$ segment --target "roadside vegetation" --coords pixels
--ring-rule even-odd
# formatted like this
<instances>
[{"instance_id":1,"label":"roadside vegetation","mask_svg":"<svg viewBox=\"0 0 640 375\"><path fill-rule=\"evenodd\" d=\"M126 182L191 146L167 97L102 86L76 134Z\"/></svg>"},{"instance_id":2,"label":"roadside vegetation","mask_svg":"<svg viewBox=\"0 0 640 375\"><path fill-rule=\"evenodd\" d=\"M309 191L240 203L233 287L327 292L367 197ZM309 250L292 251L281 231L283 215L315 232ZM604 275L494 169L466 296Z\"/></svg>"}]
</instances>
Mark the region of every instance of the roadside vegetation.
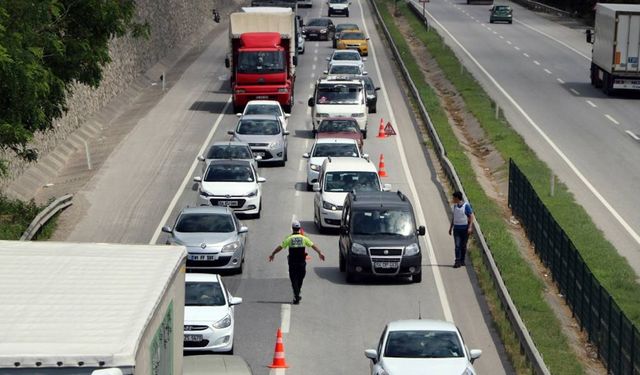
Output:
<instances>
[{"instance_id":1,"label":"roadside vegetation","mask_svg":"<svg viewBox=\"0 0 640 375\"><path fill-rule=\"evenodd\" d=\"M439 135L473 205L482 228L511 296L529 331L551 372L555 374L584 374L584 369L562 332L561 324L544 298L546 285L523 257L507 226L501 207L487 196L478 182L471 164L450 125L437 95L428 84L408 45L388 9L395 7L393 0L375 0L389 30L420 93L421 98L427 108ZM404 21L408 22L414 34L426 47L446 76L462 96L469 111L477 118L490 140L505 160L513 158L530 180L551 211L570 236L600 280L628 311L629 316L636 320L640 309L638 289L632 270L596 228L587 214L575 201L564 185L559 184L552 198L548 193L551 171L541 162L503 118L496 120L494 103L470 74L460 69L460 62L435 31L426 31L422 23L408 8L404 2L397 2L398 10ZM482 266L482 258L477 249L471 252L481 286L487 295L498 328L518 373L527 372L517 341L513 337L513 333L500 308L500 304L487 271Z\"/></svg>"},{"instance_id":2,"label":"roadside vegetation","mask_svg":"<svg viewBox=\"0 0 640 375\"><path fill-rule=\"evenodd\" d=\"M46 205L40 206L36 204L33 200L26 202L10 199L4 196L0 195L0 240L18 240L38 213L47 206ZM49 239L55 228L56 216L42 228L34 239L43 240Z\"/></svg>"}]
</instances>

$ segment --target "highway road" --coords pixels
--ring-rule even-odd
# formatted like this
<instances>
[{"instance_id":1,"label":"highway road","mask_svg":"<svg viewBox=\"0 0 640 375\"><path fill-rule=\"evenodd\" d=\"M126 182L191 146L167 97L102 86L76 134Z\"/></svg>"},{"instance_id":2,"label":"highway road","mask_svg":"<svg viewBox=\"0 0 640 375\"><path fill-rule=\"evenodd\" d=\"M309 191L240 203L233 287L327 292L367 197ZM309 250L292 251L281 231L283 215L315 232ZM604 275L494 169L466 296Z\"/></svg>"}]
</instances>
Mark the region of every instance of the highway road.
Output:
<instances>
[{"instance_id":1,"label":"highway road","mask_svg":"<svg viewBox=\"0 0 640 375\"><path fill-rule=\"evenodd\" d=\"M419 223L427 225L428 235L422 239L424 279L420 285L391 279L367 281L349 286L338 269L337 235L333 234L318 235L312 221L313 193L304 190L306 160L301 157L312 145L310 114L306 103L312 92L313 84L326 66L325 57L332 51L330 42L307 42L305 54L300 57L295 91L296 103L289 121L289 160L285 167L260 168L260 175L265 177L262 219L242 220L249 228L249 245L243 275L225 276L225 282L234 295L245 298L236 311L235 352L246 359L256 374L266 374L272 358L277 327L283 328L288 374L365 374L370 366L362 351L375 346L385 324L392 320L421 317L453 320L459 326L469 348L483 349L483 356L474 364L481 374L513 374L492 323L471 267L453 269L453 241L448 235L448 207L432 161L428 158L416 132L414 119L393 70L391 60L377 32L367 0L353 0L350 20L364 26L371 39L367 70L382 88L378 102L378 114L369 116L370 136L365 142L365 150L377 162L380 155L384 154L388 177L383 181L408 194L414 205ZM227 70L222 63L227 49L226 29L221 25L221 32L171 87L160 102L148 113L141 115L139 123L114 151L101 169L85 188L76 195L78 222L65 238L69 241L144 243L164 243L166 238L159 230L162 225L172 224L181 208L196 203L196 188L191 179L200 172L195 158L211 141L228 139L226 133L238 120L231 112ZM284 254L280 254L274 263L267 263L267 255L289 232L293 216L301 221L304 229L327 256L326 263L314 257L308 264L301 305L289 305L292 297ZM399 135L382 140L375 137L380 118L393 123ZM320 0L312 8L299 11L306 19L327 13Z\"/></svg>"},{"instance_id":2,"label":"highway road","mask_svg":"<svg viewBox=\"0 0 640 375\"><path fill-rule=\"evenodd\" d=\"M468 5L462 0L434 0L426 5L431 25L437 28L446 41L463 60L466 66L499 104L512 126L523 136L527 143L567 185L578 201L589 213L597 225L640 276L640 212L636 209L640 204L640 197L637 193L640 182L640 120L640 107L638 99L630 96L608 97L589 83L591 45L585 42L584 28L571 28L551 21L511 2L506 2L514 8L514 24L489 24L489 5Z\"/></svg>"}]
</instances>

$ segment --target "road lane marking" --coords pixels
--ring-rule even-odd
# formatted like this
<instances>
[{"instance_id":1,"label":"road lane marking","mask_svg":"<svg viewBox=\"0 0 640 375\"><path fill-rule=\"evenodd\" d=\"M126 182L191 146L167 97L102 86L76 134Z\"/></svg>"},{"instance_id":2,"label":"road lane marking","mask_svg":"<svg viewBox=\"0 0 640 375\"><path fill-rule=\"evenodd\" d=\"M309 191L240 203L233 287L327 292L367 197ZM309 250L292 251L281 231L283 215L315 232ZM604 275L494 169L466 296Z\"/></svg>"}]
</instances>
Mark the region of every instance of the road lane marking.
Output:
<instances>
[{"instance_id":1,"label":"road lane marking","mask_svg":"<svg viewBox=\"0 0 640 375\"><path fill-rule=\"evenodd\" d=\"M317 54L316 56L313 57L313 61L316 62L317 62L318 58Z\"/></svg>"},{"instance_id":2,"label":"road lane marking","mask_svg":"<svg viewBox=\"0 0 640 375\"><path fill-rule=\"evenodd\" d=\"M547 74L551 75L552 73L550 70L545 68L544 70Z\"/></svg>"},{"instance_id":3,"label":"road lane marking","mask_svg":"<svg viewBox=\"0 0 640 375\"><path fill-rule=\"evenodd\" d=\"M514 46L514 49L518 51L520 51L520 47L516 46Z\"/></svg>"},{"instance_id":4,"label":"road lane marking","mask_svg":"<svg viewBox=\"0 0 640 375\"><path fill-rule=\"evenodd\" d=\"M620 123L614 118L610 115L609 114L605 114L605 117L612 122L617 125L620 125Z\"/></svg>"},{"instance_id":5,"label":"road lane marking","mask_svg":"<svg viewBox=\"0 0 640 375\"><path fill-rule=\"evenodd\" d=\"M497 81L463 45L427 10L426 13L436 25L448 35L451 39L469 58L494 85L512 105L538 133L565 163L579 179L600 202L636 242L640 245L640 236L583 174L560 148L540 127L519 104Z\"/></svg>"},{"instance_id":6,"label":"road lane marking","mask_svg":"<svg viewBox=\"0 0 640 375\"><path fill-rule=\"evenodd\" d=\"M526 53L523 53L523 57L524 56L527 58L531 57Z\"/></svg>"},{"instance_id":7,"label":"road lane marking","mask_svg":"<svg viewBox=\"0 0 640 375\"><path fill-rule=\"evenodd\" d=\"M557 81L561 84L565 84L565 81L560 78L557 78Z\"/></svg>"},{"instance_id":8,"label":"road lane marking","mask_svg":"<svg viewBox=\"0 0 640 375\"><path fill-rule=\"evenodd\" d=\"M636 134L629 130L624 131L632 138L636 141L640 141L640 136L639 138Z\"/></svg>"},{"instance_id":9,"label":"road lane marking","mask_svg":"<svg viewBox=\"0 0 640 375\"><path fill-rule=\"evenodd\" d=\"M540 62L539 62L536 60L534 60L533 63L538 66L540 66Z\"/></svg>"},{"instance_id":10,"label":"road lane marking","mask_svg":"<svg viewBox=\"0 0 640 375\"><path fill-rule=\"evenodd\" d=\"M200 162L196 157L182 182L171 201L160 221L149 243L150 244L156 244L161 232L163 226L164 226L172 212L180 197L184 191L187 185L191 181L191 177ZM214 124L197 154L198 155L202 155L209 144L213 136L229 107L232 101L232 96L229 96L221 112L218 116Z\"/></svg>"},{"instance_id":11,"label":"road lane marking","mask_svg":"<svg viewBox=\"0 0 640 375\"><path fill-rule=\"evenodd\" d=\"M290 327L291 305L289 304L282 304L281 307L281 329L282 333L289 333Z\"/></svg>"},{"instance_id":12,"label":"road lane marking","mask_svg":"<svg viewBox=\"0 0 640 375\"><path fill-rule=\"evenodd\" d=\"M403 168L404 173L407 177L407 181L412 195L412 202L414 202L415 210L420 222L424 224L426 228L424 239L427 246L427 251L431 265L436 287L442 308L445 320L453 322L453 315L447 297L446 291L439 268L431 238L420 200L408 163L406 155L401 139L399 128L396 128L397 136L394 137L395 141ZM389 97L376 56L373 45L370 45L370 51L379 80L380 87L384 95L384 100L392 123L397 124L392 106ZM366 35L370 35L364 17L364 11L360 0L357 1L360 8L362 24Z\"/></svg>"},{"instance_id":13,"label":"road lane marking","mask_svg":"<svg viewBox=\"0 0 640 375\"><path fill-rule=\"evenodd\" d=\"M530 25L518 20L515 20L515 22L519 23L528 28L547 37L552 40L560 44L588 60L592 60L590 59L592 58L582 53L576 49L570 46L566 43L560 40L555 38L548 34L531 26Z\"/></svg>"},{"instance_id":14,"label":"road lane marking","mask_svg":"<svg viewBox=\"0 0 640 375\"><path fill-rule=\"evenodd\" d=\"M590 100L586 100L586 101L591 107L596 108L597 108L597 105Z\"/></svg>"},{"instance_id":15,"label":"road lane marking","mask_svg":"<svg viewBox=\"0 0 640 375\"><path fill-rule=\"evenodd\" d=\"M511 41L507 40L507 42L506 40L507 44L511 45L513 43Z\"/></svg>"},{"instance_id":16,"label":"road lane marking","mask_svg":"<svg viewBox=\"0 0 640 375\"><path fill-rule=\"evenodd\" d=\"M580 94L580 92L573 88L570 88L570 91L576 95L579 96Z\"/></svg>"},{"instance_id":17,"label":"road lane marking","mask_svg":"<svg viewBox=\"0 0 640 375\"><path fill-rule=\"evenodd\" d=\"M499 37L500 39L504 39L504 36L500 35Z\"/></svg>"}]
</instances>

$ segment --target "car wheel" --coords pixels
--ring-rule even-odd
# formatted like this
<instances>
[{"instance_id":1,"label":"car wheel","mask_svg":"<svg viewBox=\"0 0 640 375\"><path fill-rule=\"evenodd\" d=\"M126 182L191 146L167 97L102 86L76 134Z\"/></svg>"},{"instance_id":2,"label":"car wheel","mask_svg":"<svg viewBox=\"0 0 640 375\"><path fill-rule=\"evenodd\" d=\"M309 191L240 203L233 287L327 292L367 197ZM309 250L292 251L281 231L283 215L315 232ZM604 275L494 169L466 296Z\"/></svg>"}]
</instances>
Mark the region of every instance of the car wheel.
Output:
<instances>
[{"instance_id":1,"label":"car wheel","mask_svg":"<svg viewBox=\"0 0 640 375\"><path fill-rule=\"evenodd\" d=\"M494 21L490 19L489 23L490 21L490 23L494 23Z\"/></svg>"},{"instance_id":2,"label":"car wheel","mask_svg":"<svg viewBox=\"0 0 640 375\"><path fill-rule=\"evenodd\" d=\"M314 223L315 223L318 230L320 234L324 233L324 227L323 227L319 213L319 209L316 209L314 215Z\"/></svg>"},{"instance_id":3,"label":"car wheel","mask_svg":"<svg viewBox=\"0 0 640 375\"><path fill-rule=\"evenodd\" d=\"M334 38L332 45L334 49L337 48L337 42Z\"/></svg>"},{"instance_id":4,"label":"car wheel","mask_svg":"<svg viewBox=\"0 0 640 375\"><path fill-rule=\"evenodd\" d=\"M229 351L225 352L225 354L232 355L234 354L234 350L233 345L232 347Z\"/></svg>"},{"instance_id":5,"label":"car wheel","mask_svg":"<svg viewBox=\"0 0 640 375\"><path fill-rule=\"evenodd\" d=\"M377 108L378 107L374 106L370 108L370 113L377 113Z\"/></svg>"},{"instance_id":6,"label":"car wheel","mask_svg":"<svg viewBox=\"0 0 640 375\"><path fill-rule=\"evenodd\" d=\"M509 24L513 24L512 23L511 19L510 21L508 21Z\"/></svg>"},{"instance_id":7,"label":"car wheel","mask_svg":"<svg viewBox=\"0 0 640 375\"><path fill-rule=\"evenodd\" d=\"M346 265L344 257L341 250L340 252L339 250L339 268L340 272L345 272L346 270Z\"/></svg>"},{"instance_id":8,"label":"car wheel","mask_svg":"<svg viewBox=\"0 0 640 375\"><path fill-rule=\"evenodd\" d=\"M367 130L366 127L364 131L362 131L363 139L367 139Z\"/></svg>"},{"instance_id":9,"label":"car wheel","mask_svg":"<svg viewBox=\"0 0 640 375\"><path fill-rule=\"evenodd\" d=\"M262 202L260 199L259 206L257 214L254 215L255 218L258 219L261 217L262 203Z\"/></svg>"},{"instance_id":10,"label":"car wheel","mask_svg":"<svg viewBox=\"0 0 640 375\"><path fill-rule=\"evenodd\" d=\"M345 14L347 18L348 16L349 18L349 11L347 10Z\"/></svg>"},{"instance_id":11,"label":"car wheel","mask_svg":"<svg viewBox=\"0 0 640 375\"><path fill-rule=\"evenodd\" d=\"M313 189L313 185L308 183L306 183L306 190L308 191L312 191Z\"/></svg>"},{"instance_id":12,"label":"car wheel","mask_svg":"<svg viewBox=\"0 0 640 375\"><path fill-rule=\"evenodd\" d=\"M233 111L234 113L238 113L242 112L242 106L240 106L234 103L233 106Z\"/></svg>"},{"instance_id":13,"label":"car wheel","mask_svg":"<svg viewBox=\"0 0 640 375\"><path fill-rule=\"evenodd\" d=\"M421 283L422 279L422 273L412 274L412 280L410 280L414 283Z\"/></svg>"},{"instance_id":14,"label":"car wheel","mask_svg":"<svg viewBox=\"0 0 640 375\"><path fill-rule=\"evenodd\" d=\"M354 273L350 272L347 269L346 274L346 281L348 284L352 284L356 282L356 276Z\"/></svg>"}]
</instances>

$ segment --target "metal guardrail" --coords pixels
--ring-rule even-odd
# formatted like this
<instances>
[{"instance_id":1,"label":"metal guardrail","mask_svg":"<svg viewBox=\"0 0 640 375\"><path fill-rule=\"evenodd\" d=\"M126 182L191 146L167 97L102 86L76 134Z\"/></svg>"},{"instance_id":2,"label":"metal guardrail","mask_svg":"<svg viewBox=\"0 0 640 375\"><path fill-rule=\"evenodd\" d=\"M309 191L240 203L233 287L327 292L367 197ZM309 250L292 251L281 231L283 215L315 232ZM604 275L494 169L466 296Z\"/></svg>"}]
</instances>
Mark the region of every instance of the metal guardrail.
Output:
<instances>
[{"instance_id":1,"label":"metal guardrail","mask_svg":"<svg viewBox=\"0 0 640 375\"><path fill-rule=\"evenodd\" d=\"M483 235L479 222L475 220L474 225L474 234L480 244L484 261L488 264L490 273L498 295L505 313L512 327L518 338L522 350L530 363L535 374L544 375L551 375L548 370L512 300L501 276L490 249ZM403 76L410 89L410 91L418 105L420 116L427 125L427 130L435 148L438 158L451 185L456 189L464 193L464 188L451 162L448 158L446 152L421 98L419 92L408 71L384 21L374 0L368 0L375 12L378 22L382 28ZM421 11L412 7L418 16L422 19Z\"/></svg>"},{"instance_id":2,"label":"metal guardrail","mask_svg":"<svg viewBox=\"0 0 640 375\"><path fill-rule=\"evenodd\" d=\"M30 241L45 224L55 215L59 212L72 204L72 194L68 194L63 196L56 199L37 215L32 221L26 230L23 234L20 239L22 241Z\"/></svg>"},{"instance_id":3,"label":"metal guardrail","mask_svg":"<svg viewBox=\"0 0 640 375\"><path fill-rule=\"evenodd\" d=\"M531 0L510 0L530 9L537 11L541 11L547 13L565 17L571 17L573 16L571 12L559 9L549 5L535 1Z\"/></svg>"}]
</instances>

